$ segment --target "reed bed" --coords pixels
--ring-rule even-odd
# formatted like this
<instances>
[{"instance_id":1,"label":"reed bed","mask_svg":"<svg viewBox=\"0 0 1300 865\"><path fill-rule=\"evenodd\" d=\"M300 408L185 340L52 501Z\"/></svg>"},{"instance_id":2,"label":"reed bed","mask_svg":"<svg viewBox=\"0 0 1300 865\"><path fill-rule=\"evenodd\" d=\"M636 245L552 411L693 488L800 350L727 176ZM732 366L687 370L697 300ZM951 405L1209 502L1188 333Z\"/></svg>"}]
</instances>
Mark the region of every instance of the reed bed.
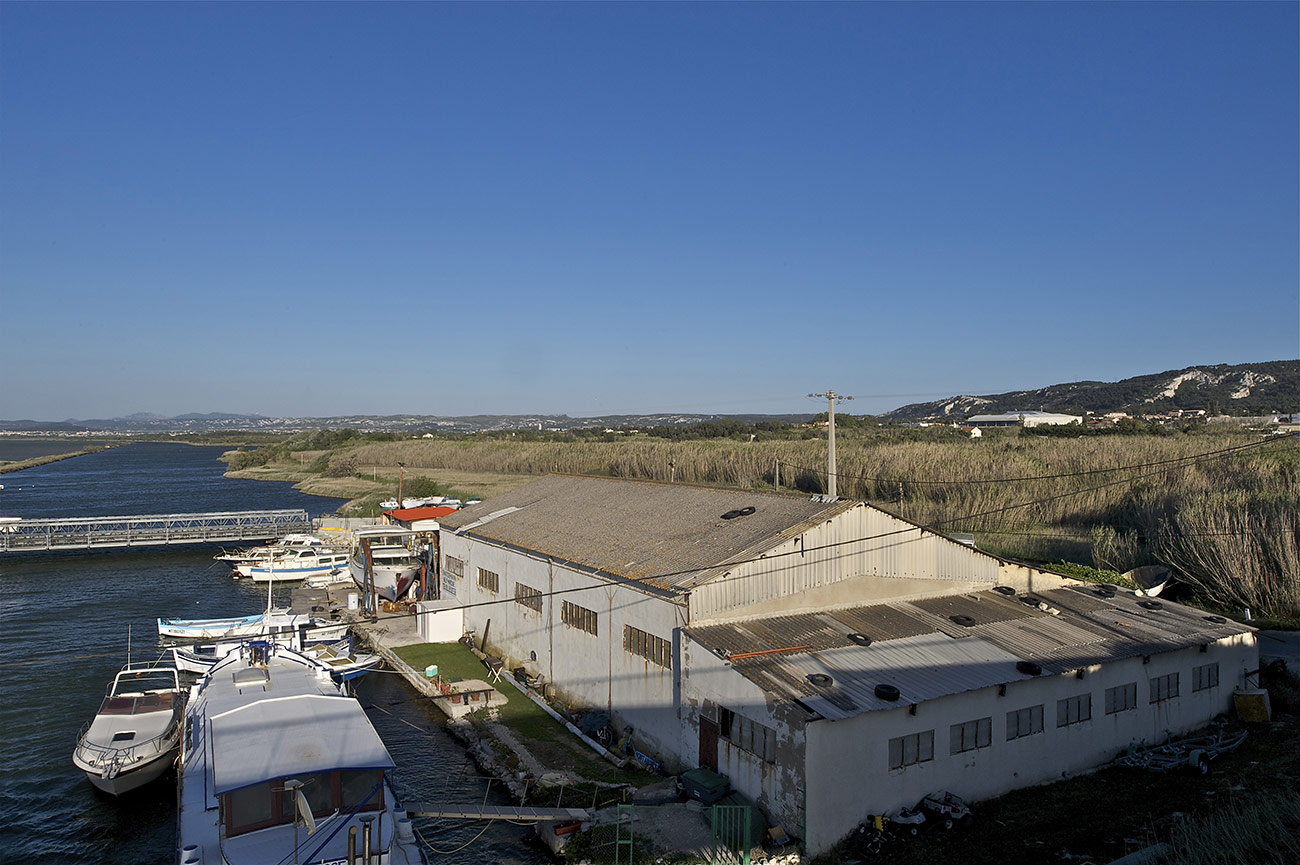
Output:
<instances>
[{"instance_id":1,"label":"reed bed","mask_svg":"<svg viewBox=\"0 0 1300 865\"><path fill-rule=\"evenodd\" d=\"M1280 617L1300 615L1300 450L1292 438L1264 442L1248 433L1226 432L1195 435L1051 438L1012 433L973 440L900 441L879 435L841 435L837 441L837 493L869 502L922 525L977 534L981 547L1004 555L1041 561L1063 558L1122 571L1157 561L1173 566L1210 600L1226 607L1245 606ZM429 440L359 443L330 458L354 466L377 465L536 475L554 472L663 480L738 488L782 488L811 493L827 491L825 439L719 439L678 442L638 436L612 441Z\"/></svg>"}]
</instances>

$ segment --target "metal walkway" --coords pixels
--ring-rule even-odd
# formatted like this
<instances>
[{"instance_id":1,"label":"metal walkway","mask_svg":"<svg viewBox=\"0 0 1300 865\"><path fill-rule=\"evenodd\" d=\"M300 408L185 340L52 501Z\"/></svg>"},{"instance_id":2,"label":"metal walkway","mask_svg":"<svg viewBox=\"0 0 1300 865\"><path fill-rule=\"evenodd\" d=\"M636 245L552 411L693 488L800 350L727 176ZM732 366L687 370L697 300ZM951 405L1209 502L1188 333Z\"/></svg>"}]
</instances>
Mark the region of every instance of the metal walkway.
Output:
<instances>
[{"instance_id":1,"label":"metal walkway","mask_svg":"<svg viewBox=\"0 0 1300 865\"><path fill-rule=\"evenodd\" d=\"M458 805L437 807L423 803L406 803L408 815L416 817L435 817L465 819L507 819L522 822L536 822L586 820L589 816L587 808L543 808L527 806L494 806Z\"/></svg>"},{"instance_id":2,"label":"metal walkway","mask_svg":"<svg viewBox=\"0 0 1300 865\"><path fill-rule=\"evenodd\" d=\"M24 519L0 526L0 552L16 552L137 547L272 539L291 533L310 531L311 523L307 511L299 509L225 512L212 513L41 519Z\"/></svg>"}]
</instances>

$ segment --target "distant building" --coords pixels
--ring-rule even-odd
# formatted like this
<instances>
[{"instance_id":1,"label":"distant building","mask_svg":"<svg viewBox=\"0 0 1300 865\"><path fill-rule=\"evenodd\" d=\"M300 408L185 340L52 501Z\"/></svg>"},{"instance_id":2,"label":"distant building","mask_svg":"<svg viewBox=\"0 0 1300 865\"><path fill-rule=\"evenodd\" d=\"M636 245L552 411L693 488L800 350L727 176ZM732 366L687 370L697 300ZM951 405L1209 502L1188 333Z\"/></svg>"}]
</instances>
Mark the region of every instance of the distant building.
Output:
<instances>
[{"instance_id":1,"label":"distant building","mask_svg":"<svg viewBox=\"0 0 1300 865\"><path fill-rule=\"evenodd\" d=\"M824 853L871 814L890 813L940 789L976 800L1101 766L1130 743L1197 728L1231 709L1232 692L1259 663L1252 629L1178 605L1112 593L1045 571L997 558L859 501L620 479L552 475L440 520L442 602L456 601L487 652L539 675L571 705L608 711L617 732L672 773L708 766L804 843L809 856Z\"/></svg>"},{"instance_id":2,"label":"distant building","mask_svg":"<svg viewBox=\"0 0 1300 865\"><path fill-rule=\"evenodd\" d=\"M1083 425L1083 416L1027 410L998 414L978 415L967 418L967 424L983 427L1011 427L1018 426L1033 427L1043 425L1067 425L1073 423Z\"/></svg>"}]
</instances>

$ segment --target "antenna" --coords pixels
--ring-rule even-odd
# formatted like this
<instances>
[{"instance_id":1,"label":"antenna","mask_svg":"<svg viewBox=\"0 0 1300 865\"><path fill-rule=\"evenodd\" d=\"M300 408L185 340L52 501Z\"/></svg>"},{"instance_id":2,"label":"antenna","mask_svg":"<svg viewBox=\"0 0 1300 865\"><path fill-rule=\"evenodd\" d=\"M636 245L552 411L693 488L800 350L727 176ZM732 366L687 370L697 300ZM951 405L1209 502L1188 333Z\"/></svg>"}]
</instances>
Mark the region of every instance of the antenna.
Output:
<instances>
[{"instance_id":1,"label":"antenna","mask_svg":"<svg viewBox=\"0 0 1300 865\"><path fill-rule=\"evenodd\" d=\"M837 497L837 484L835 444L835 400L850 400L854 397L837 394L832 390L824 393L817 393L809 394L809 398L827 398L829 407L828 412L828 494L833 501Z\"/></svg>"}]
</instances>

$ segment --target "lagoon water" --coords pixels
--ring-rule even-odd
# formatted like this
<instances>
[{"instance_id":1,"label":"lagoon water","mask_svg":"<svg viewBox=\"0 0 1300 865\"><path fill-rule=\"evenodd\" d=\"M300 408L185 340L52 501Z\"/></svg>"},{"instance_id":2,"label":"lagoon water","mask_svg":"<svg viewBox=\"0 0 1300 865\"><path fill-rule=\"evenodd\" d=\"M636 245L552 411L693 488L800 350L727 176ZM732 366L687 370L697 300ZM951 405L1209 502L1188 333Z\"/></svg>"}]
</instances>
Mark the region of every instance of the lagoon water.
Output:
<instances>
[{"instance_id":1,"label":"lagoon water","mask_svg":"<svg viewBox=\"0 0 1300 865\"><path fill-rule=\"evenodd\" d=\"M96 791L70 761L80 728L90 720L115 672L127 661L128 633L132 660L142 663L160 656L155 619L168 616L209 617L256 612L265 606L265 589L232 579L226 566L211 560L216 548L197 546L50 554L0 554L0 824L0 861L62 865L149 865L175 862L175 788L172 774L132 794L116 798ZM287 484L223 478L222 448L148 443L120 447L2 476L0 515L26 517L125 515L305 507L313 517L334 511L342 501L305 495ZM450 803L508 802L478 772L461 747L437 726L441 716L391 673L373 673L358 682L357 695L397 763L394 783L405 800ZM429 852L430 862L531 864L547 861L541 852L520 842L526 830L510 824L450 823L416 820L416 827L441 855Z\"/></svg>"}]
</instances>

